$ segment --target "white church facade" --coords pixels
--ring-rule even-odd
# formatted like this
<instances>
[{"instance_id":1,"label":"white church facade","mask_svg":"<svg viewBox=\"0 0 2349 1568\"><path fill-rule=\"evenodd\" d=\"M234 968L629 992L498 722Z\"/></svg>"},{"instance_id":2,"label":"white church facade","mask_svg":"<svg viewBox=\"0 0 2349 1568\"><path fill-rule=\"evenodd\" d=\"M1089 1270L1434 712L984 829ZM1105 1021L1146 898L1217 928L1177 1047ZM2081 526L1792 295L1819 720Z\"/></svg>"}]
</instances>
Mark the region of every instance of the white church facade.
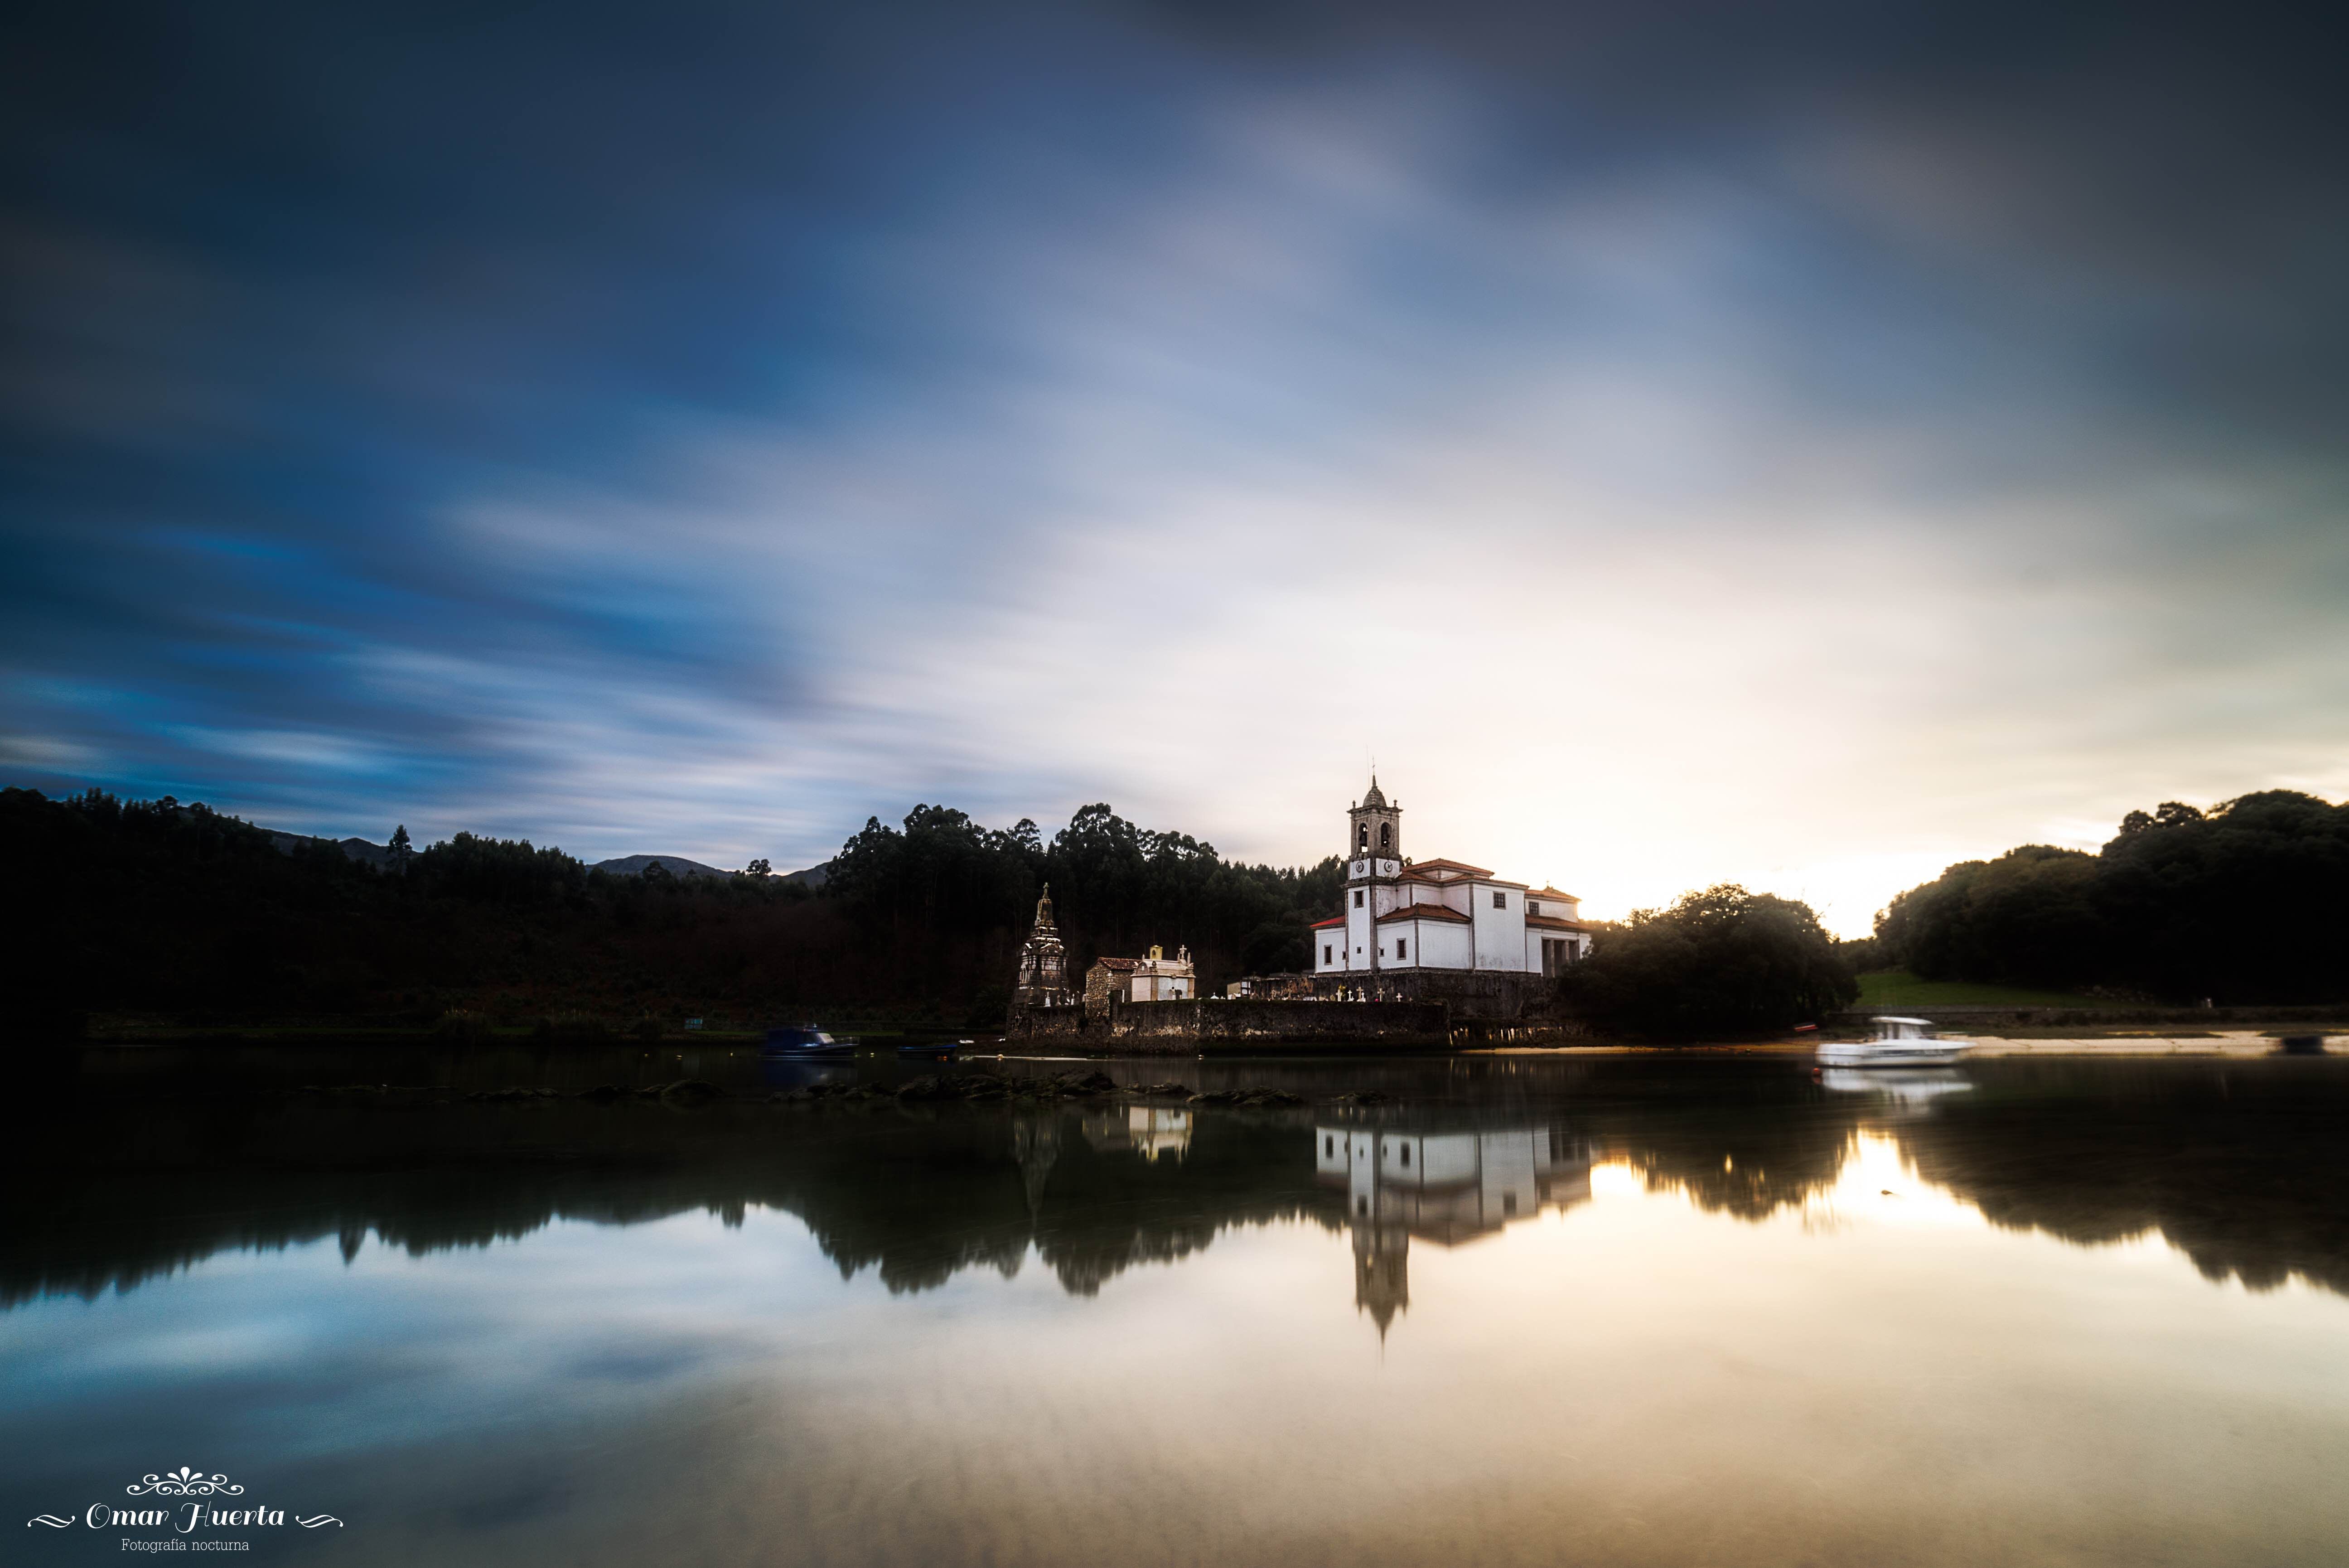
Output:
<instances>
[{"instance_id":1,"label":"white church facade","mask_svg":"<svg viewBox=\"0 0 2349 1568\"><path fill-rule=\"evenodd\" d=\"M1311 928L1316 976L1395 971L1442 971L1552 975L1588 954L1591 935L1574 895L1499 878L1488 870L1445 859L1413 862L1402 854L1400 805L1388 803L1373 777L1368 793L1349 810L1348 877L1341 913Z\"/></svg>"}]
</instances>

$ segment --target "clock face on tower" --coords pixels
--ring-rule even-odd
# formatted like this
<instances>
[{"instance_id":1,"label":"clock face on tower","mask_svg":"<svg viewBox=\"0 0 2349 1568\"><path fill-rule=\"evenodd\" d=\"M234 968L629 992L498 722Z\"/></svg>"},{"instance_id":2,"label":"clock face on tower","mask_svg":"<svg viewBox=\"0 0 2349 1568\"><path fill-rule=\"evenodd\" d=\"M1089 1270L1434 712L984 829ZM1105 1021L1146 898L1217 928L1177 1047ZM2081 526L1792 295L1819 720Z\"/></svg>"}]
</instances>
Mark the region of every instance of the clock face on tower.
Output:
<instances>
[{"instance_id":1,"label":"clock face on tower","mask_svg":"<svg viewBox=\"0 0 2349 1568\"><path fill-rule=\"evenodd\" d=\"M1392 878L1400 875L1401 862L1398 859L1357 859L1349 864L1349 880L1366 880L1373 878Z\"/></svg>"}]
</instances>

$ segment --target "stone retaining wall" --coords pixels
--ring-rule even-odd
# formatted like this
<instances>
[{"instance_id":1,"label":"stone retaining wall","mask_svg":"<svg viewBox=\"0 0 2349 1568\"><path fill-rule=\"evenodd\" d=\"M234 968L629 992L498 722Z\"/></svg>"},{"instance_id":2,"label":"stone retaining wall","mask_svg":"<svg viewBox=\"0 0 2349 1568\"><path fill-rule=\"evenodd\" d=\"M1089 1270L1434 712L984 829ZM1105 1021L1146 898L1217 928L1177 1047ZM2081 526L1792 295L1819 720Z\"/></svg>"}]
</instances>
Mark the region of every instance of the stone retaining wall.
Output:
<instances>
[{"instance_id":1,"label":"stone retaining wall","mask_svg":"<svg viewBox=\"0 0 2349 1568\"><path fill-rule=\"evenodd\" d=\"M1519 972L1401 969L1344 974L1288 974L1247 977L1250 993L1237 1001L1311 1000L1325 1002L1444 1004L1454 1019L1526 1020L1549 1017L1554 1011L1557 983L1553 977Z\"/></svg>"},{"instance_id":2,"label":"stone retaining wall","mask_svg":"<svg viewBox=\"0 0 2349 1568\"><path fill-rule=\"evenodd\" d=\"M1014 1015L1005 1034L1008 1042L1061 1045L1076 1049L1115 1055L1189 1055L1206 1051L1308 1045L1444 1047L1452 1033L1449 1011L1442 1003L1288 1001L1239 998L1113 1004L1107 1017L1087 1018L1080 1009L1026 1010Z\"/></svg>"}]
</instances>

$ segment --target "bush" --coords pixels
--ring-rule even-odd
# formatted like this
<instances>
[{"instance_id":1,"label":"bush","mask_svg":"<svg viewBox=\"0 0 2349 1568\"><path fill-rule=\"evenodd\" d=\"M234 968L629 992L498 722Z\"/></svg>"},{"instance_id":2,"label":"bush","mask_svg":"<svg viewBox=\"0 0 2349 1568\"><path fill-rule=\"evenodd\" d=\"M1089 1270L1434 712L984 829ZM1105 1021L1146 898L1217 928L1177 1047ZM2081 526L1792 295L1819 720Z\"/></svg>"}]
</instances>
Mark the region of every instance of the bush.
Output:
<instances>
[{"instance_id":1,"label":"bush","mask_svg":"<svg viewBox=\"0 0 2349 1568\"><path fill-rule=\"evenodd\" d=\"M964 1026L976 1030L988 1030L1003 1028L1008 1017L1009 992L1002 986L986 986L977 993L965 1016Z\"/></svg>"},{"instance_id":2,"label":"bush","mask_svg":"<svg viewBox=\"0 0 2349 1568\"><path fill-rule=\"evenodd\" d=\"M465 1009L451 1009L442 1013L435 1024L432 1032L437 1039L460 1044L473 1044L487 1038L491 1033L490 1022L480 1014Z\"/></svg>"},{"instance_id":3,"label":"bush","mask_svg":"<svg viewBox=\"0 0 2349 1568\"><path fill-rule=\"evenodd\" d=\"M1590 956L1568 969L1560 981L1561 1000L1595 1025L1643 1035L1680 1037L1782 1029L1846 1006L1859 995L1856 975L1806 904L1727 884L1684 895L1667 911L1640 911L1621 924L1602 928Z\"/></svg>"}]
</instances>

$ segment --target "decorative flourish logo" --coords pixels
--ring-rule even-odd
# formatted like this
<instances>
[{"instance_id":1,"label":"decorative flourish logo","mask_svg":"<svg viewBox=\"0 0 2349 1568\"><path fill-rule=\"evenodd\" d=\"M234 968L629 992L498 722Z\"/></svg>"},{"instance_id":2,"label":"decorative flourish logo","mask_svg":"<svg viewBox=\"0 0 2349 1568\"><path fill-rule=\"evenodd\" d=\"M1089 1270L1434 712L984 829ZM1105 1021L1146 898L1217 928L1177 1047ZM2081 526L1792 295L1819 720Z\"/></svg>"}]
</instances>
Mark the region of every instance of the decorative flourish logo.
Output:
<instances>
[{"instance_id":1,"label":"decorative flourish logo","mask_svg":"<svg viewBox=\"0 0 2349 1568\"><path fill-rule=\"evenodd\" d=\"M77 1522L91 1529L166 1529L178 1535L190 1535L200 1530L276 1528L288 1523L287 1510L260 1502L178 1502L158 1507L153 1501L163 1498L232 1498L241 1496L247 1489L230 1482L224 1474L205 1472L185 1465L173 1471L150 1473L123 1490L131 1496L149 1500L144 1505L120 1506L94 1502L78 1518L44 1512L27 1520L26 1528L37 1525L61 1530L72 1528ZM305 1530L344 1526L345 1522L330 1514L302 1515L296 1512L290 1522ZM183 1550L182 1544L140 1546L141 1550ZM243 1548L242 1543L227 1542L217 1549Z\"/></svg>"},{"instance_id":2,"label":"decorative flourish logo","mask_svg":"<svg viewBox=\"0 0 2349 1568\"><path fill-rule=\"evenodd\" d=\"M152 1493L157 1495L203 1496L221 1494L242 1494L245 1489L242 1486L228 1484L225 1475L205 1475L183 1465L178 1471L146 1475L140 1482L126 1486L129 1494Z\"/></svg>"}]
</instances>

